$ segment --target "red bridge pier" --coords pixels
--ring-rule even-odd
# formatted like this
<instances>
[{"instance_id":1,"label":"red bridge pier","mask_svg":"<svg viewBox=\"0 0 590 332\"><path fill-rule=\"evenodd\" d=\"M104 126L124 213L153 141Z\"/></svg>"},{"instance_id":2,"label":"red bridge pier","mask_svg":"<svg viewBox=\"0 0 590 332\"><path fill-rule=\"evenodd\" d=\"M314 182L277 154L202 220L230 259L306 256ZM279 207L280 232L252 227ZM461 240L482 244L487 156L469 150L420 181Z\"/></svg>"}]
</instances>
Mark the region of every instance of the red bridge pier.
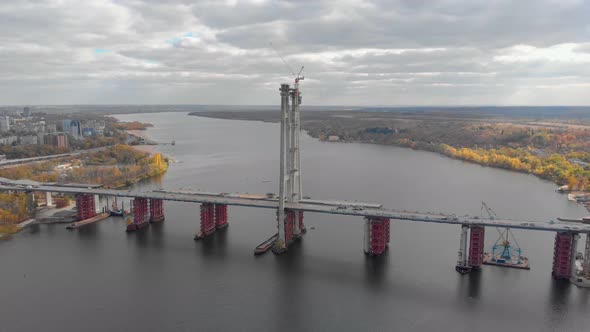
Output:
<instances>
[{"instance_id":1,"label":"red bridge pier","mask_svg":"<svg viewBox=\"0 0 590 332\"><path fill-rule=\"evenodd\" d=\"M133 218L132 222L127 225L127 231L132 231L140 229L145 227L149 225L148 199L139 197L135 197L133 201L132 208L133 214Z\"/></svg>"},{"instance_id":2,"label":"red bridge pier","mask_svg":"<svg viewBox=\"0 0 590 332\"><path fill-rule=\"evenodd\" d=\"M215 204L215 213L214 217L215 223L215 228L218 229L222 229L228 227L228 224L227 205L223 204Z\"/></svg>"},{"instance_id":3,"label":"red bridge pier","mask_svg":"<svg viewBox=\"0 0 590 332\"><path fill-rule=\"evenodd\" d=\"M222 229L228 227L227 205L223 204L202 203L200 207L200 228L194 238L195 240L199 240L204 238L214 233L218 229Z\"/></svg>"},{"instance_id":4,"label":"red bridge pier","mask_svg":"<svg viewBox=\"0 0 590 332\"><path fill-rule=\"evenodd\" d=\"M469 250L468 261L470 267L471 265L472 270L479 270L483 262L485 241L485 227L480 225L472 225L470 228L470 235Z\"/></svg>"},{"instance_id":5,"label":"red bridge pier","mask_svg":"<svg viewBox=\"0 0 590 332\"><path fill-rule=\"evenodd\" d=\"M480 225L474 225L470 226L466 225L461 226L460 244L458 252L458 260L455 268L458 273L465 274L470 272L473 270L479 270L483 262L485 233L485 227ZM471 228L471 232L468 231Z\"/></svg>"},{"instance_id":6,"label":"red bridge pier","mask_svg":"<svg viewBox=\"0 0 590 332\"><path fill-rule=\"evenodd\" d=\"M91 218L96 216L95 196L91 194L76 194L76 198L77 218L79 221Z\"/></svg>"},{"instance_id":7,"label":"red bridge pier","mask_svg":"<svg viewBox=\"0 0 590 332\"><path fill-rule=\"evenodd\" d=\"M163 207L163 200L161 199L149 199L149 221L152 223L162 222L165 219Z\"/></svg>"},{"instance_id":8,"label":"red bridge pier","mask_svg":"<svg viewBox=\"0 0 590 332\"><path fill-rule=\"evenodd\" d=\"M388 247L390 239L390 219L382 217L365 217L364 230L364 253L372 256L381 255Z\"/></svg>"},{"instance_id":9,"label":"red bridge pier","mask_svg":"<svg viewBox=\"0 0 590 332\"><path fill-rule=\"evenodd\" d=\"M554 251L552 273L552 277L555 279L569 279L575 275L575 257L578 234L565 232L560 232L556 234L554 244Z\"/></svg>"}]
</instances>

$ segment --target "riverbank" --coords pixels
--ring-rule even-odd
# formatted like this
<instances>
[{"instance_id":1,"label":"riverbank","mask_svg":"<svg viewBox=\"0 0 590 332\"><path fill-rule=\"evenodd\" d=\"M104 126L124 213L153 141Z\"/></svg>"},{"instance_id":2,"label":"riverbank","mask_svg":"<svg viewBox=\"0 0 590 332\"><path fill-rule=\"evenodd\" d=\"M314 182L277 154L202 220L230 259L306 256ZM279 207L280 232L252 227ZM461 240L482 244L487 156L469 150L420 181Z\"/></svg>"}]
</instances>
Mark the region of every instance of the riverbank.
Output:
<instances>
[{"instance_id":1,"label":"riverbank","mask_svg":"<svg viewBox=\"0 0 590 332\"><path fill-rule=\"evenodd\" d=\"M0 225L0 239L4 238L17 233L24 229L37 221L34 218L30 218L26 220L16 224L12 224Z\"/></svg>"}]
</instances>

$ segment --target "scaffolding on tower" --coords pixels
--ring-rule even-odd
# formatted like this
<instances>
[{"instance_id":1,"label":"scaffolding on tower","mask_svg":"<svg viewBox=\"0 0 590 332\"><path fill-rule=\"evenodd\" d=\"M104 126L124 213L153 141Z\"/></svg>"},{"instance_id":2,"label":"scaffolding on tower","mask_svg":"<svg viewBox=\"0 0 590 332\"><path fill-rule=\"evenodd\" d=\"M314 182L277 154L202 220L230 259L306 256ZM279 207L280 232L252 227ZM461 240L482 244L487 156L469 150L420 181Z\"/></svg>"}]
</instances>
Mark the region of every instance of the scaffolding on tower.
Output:
<instances>
[{"instance_id":1,"label":"scaffolding on tower","mask_svg":"<svg viewBox=\"0 0 590 332\"><path fill-rule=\"evenodd\" d=\"M484 253L483 264L489 265L522 269L530 269L530 266L528 258L524 256L522 250L510 228L496 228L499 234L498 238L492 247L492 253ZM482 214L485 209L490 219L497 219L497 215L486 203L482 201Z\"/></svg>"}]
</instances>

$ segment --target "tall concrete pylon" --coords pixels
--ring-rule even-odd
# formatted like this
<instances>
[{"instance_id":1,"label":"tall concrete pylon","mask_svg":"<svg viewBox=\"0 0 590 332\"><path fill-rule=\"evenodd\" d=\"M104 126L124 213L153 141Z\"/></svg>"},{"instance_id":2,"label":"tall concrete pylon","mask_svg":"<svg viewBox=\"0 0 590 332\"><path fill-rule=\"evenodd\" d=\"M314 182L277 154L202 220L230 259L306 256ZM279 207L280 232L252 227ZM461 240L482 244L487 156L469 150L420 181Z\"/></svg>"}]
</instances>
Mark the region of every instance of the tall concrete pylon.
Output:
<instances>
[{"instance_id":1,"label":"tall concrete pylon","mask_svg":"<svg viewBox=\"0 0 590 332\"><path fill-rule=\"evenodd\" d=\"M299 81L302 77L296 76L294 88L291 89L288 84L281 84L280 93L281 97L280 138L280 165L279 188L278 227L278 238L275 246L276 252L280 252L284 251L291 240L288 235L299 236L301 231L302 216L298 213L294 213L294 223L292 233L285 229L286 214L285 211L285 202L296 203L302 198L300 144L300 139L299 139L301 127L299 106L301 103L301 94L299 90Z\"/></svg>"},{"instance_id":2,"label":"tall concrete pylon","mask_svg":"<svg viewBox=\"0 0 590 332\"><path fill-rule=\"evenodd\" d=\"M289 106L289 84L281 84L280 90L281 100L280 132L280 152L279 169L280 167L279 176L279 200L277 217L278 231L278 237L274 248L279 252L286 250L285 225L285 211L284 207L285 199L285 185L287 180L287 176L285 173L287 133Z\"/></svg>"}]
</instances>

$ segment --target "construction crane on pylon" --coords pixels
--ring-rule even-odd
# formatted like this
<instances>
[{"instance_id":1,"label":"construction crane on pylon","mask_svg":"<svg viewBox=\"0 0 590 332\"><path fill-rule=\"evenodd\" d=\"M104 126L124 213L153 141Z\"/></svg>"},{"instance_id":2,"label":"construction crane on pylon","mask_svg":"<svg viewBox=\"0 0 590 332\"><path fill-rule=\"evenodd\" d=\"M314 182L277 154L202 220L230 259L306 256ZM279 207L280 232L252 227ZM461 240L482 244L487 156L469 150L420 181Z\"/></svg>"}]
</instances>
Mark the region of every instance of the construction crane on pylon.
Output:
<instances>
[{"instance_id":1,"label":"construction crane on pylon","mask_svg":"<svg viewBox=\"0 0 590 332\"><path fill-rule=\"evenodd\" d=\"M304 76L300 76L304 68L302 65L298 73L296 75L295 73L291 66L288 64L284 58L273 45L271 41L269 44L274 51L294 77L295 85L295 89L298 89L298 84L300 80L304 80Z\"/></svg>"},{"instance_id":2,"label":"construction crane on pylon","mask_svg":"<svg viewBox=\"0 0 590 332\"><path fill-rule=\"evenodd\" d=\"M527 258L522 255L522 250L518 244L515 237L510 228L505 228L503 229L495 227L499 234L499 236L492 248L492 253L484 253L484 257L483 264L523 269L531 269ZM497 214L483 201L482 202L481 210L486 212L490 219L494 220L498 218Z\"/></svg>"}]
</instances>

